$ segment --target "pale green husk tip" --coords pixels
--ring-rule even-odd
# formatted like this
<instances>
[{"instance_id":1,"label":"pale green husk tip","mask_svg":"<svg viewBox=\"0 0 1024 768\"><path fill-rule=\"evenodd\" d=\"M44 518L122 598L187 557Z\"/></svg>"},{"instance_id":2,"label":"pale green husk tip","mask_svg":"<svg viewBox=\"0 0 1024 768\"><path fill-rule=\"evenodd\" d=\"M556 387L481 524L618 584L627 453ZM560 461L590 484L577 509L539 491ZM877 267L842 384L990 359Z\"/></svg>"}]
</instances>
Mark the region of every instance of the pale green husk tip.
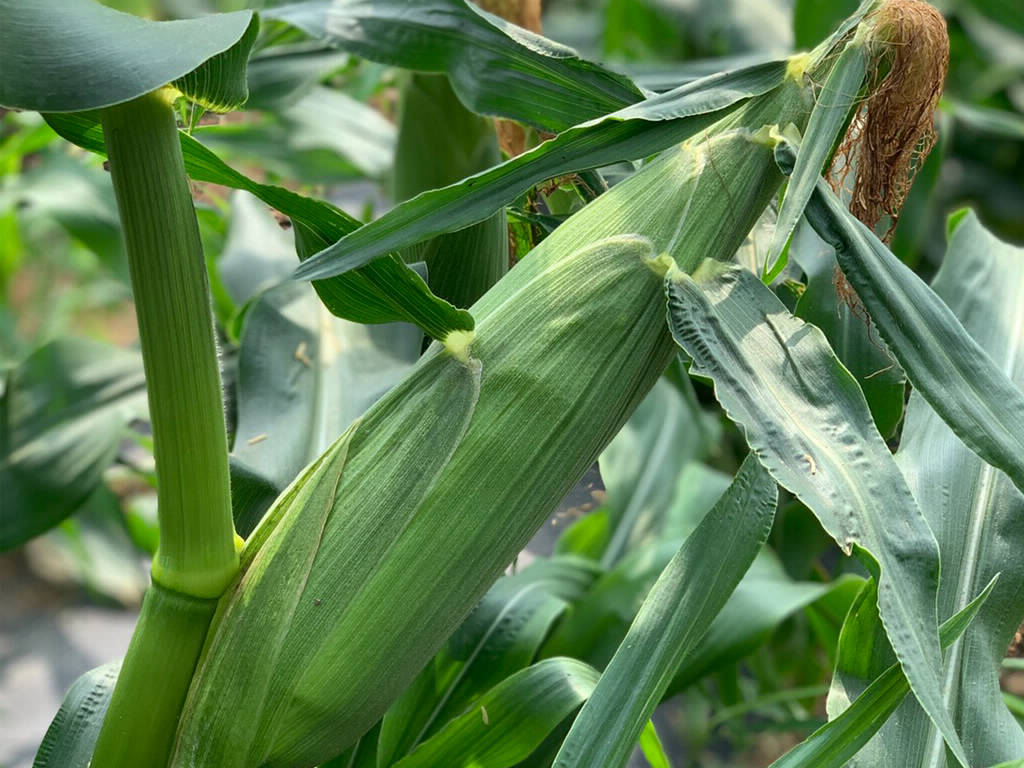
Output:
<instances>
[{"instance_id":1,"label":"pale green husk tip","mask_svg":"<svg viewBox=\"0 0 1024 768\"><path fill-rule=\"evenodd\" d=\"M449 333L443 340L443 344L447 352L453 357L465 363L469 362L469 349L475 337L474 331L460 330L456 330Z\"/></svg>"}]
</instances>

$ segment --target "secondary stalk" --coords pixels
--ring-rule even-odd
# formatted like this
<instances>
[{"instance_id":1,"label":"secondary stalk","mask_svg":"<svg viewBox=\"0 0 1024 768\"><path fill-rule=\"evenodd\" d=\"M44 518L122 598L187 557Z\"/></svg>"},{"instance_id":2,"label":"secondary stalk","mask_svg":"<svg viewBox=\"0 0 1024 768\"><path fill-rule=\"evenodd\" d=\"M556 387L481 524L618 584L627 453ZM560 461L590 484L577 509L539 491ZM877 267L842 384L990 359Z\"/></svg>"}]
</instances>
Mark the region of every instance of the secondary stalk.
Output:
<instances>
[{"instance_id":1,"label":"secondary stalk","mask_svg":"<svg viewBox=\"0 0 1024 768\"><path fill-rule=\"evenodd\" d=\"M103 127L130 268L146 377L157 468L160 541L153 565L153 585L145 597L141 617L125 659L91 763L93 768L119 768L166 765L181 708L218 598L239 570L231 512L227 445L220 378L204 256L168 91L158 91L103 111Z\"/></svg>"}]
</instances>

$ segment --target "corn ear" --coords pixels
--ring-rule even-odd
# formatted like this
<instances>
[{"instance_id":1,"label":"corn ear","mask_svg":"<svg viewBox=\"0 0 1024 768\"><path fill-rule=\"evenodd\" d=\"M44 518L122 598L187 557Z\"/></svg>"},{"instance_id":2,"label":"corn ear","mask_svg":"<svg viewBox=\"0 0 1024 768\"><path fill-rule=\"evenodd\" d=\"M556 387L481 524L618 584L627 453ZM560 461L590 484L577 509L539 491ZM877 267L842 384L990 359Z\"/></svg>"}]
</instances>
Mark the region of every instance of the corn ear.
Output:
<instances>
[{"instance_id":1,"label":"corn ear","mask_svg":"<svg viewBox=\"0 0 1024 768\"><path fill-rule=\"evenodd\" d=\"M673 262L688 270L708 256L729 260L780 185L768 125L806 122L811 98L799 74L684 144L672 149L568 220L475 304L476 332L457 334L432 347L406 381L375 405L348 436L344 466L297 483L256 533L243 556L244 577L224 599L182 716L173 766L266 767L309 766L337 755L371 726L424 665L606 445L657 380L676 351L665 322L663 277ZM294 610L272 615L260 594L288 590ZM315 503L299 500L308 485L323 485ZM316 550L305 580L289 578ZM273 546L282 536L294 536L296 544Z\"/></svg>"},{"instance_id":2,"label":"corn ear","mask_svg":"<svg viewBox=\"0 0 1024 768\"><path fill-rule=\"evenodd\" d=\"M403 84L392 193L397 201L404 201L426 190L442 187L497 164L502 160L493 120L472 113L461 104L446 76L414 73ZM427 263L429 285L435 293L458 307L469 307L508 271L508 234L504 210L483 221L459 231L445 234L406 249L402 255L408 263L423 261Z\"/></svg>"}]
</instances>

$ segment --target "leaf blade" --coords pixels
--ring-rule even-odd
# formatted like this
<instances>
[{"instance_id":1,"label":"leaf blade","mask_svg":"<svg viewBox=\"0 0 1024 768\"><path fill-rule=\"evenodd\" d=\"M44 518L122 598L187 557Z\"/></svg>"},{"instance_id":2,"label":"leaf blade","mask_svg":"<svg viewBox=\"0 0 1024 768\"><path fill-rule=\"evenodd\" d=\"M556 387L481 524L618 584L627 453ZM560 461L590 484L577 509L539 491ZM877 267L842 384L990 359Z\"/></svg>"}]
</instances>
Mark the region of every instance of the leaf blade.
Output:
<instances>
[{"instance_id":1,"label":"leaf blade","mask_svg":"<svg viewBox=\"0 0 1024 768\"><path fill-rule=\"evenodd\" d=\"M864 44L852 40L845 48L832 68L815 102L779 212L762 277L768 285L781 274L787 263L787 246L810 197L857 97L867 72L867 55Z\"/></svg>"},{"instance_id":2,"label":"leaf blade","mask_svg":"<svg viewBox=\"0 0 1024 768\"><path fill-rule=\"evenodd\" d=\"M488 692L469 712L452 721L436 735L406 757L394 764L394 768L432 768L439 765L472 765L478 768L508 768L528 756L558 724L592 693L599 677L597 671L579 661L560 657L541 661L513 675Z\"/></svg>"},{"instance_id":3,"label":"leaf blade","mask_svg":"<svg viewBox=\"0 0 1024 768\"><path fill-rule=\"evenodd\" d=\"M732 485L679 550L648 595L621 645L602 675L600 682L571 728L554 763L555 768L601 765L610 768L624 765L681 662L698 641L730 595L766 539L774 516L777 494L775 483L753 455L748 457Z\"/></svg>"},{"instance_id":4,"label":"leaf blade","mask_svg":"<svg viewBox=\"0 0 1024 768\"><path fill-rule=\"evenodd\" d=\"M772 764L769 768L842 768L878 730L898 706L910 689L899 664L894 664L873 682L844 713L824 726ZM943 647L947 647L966 630L983 605L995 584L994 580L968 606L940 626L940 639Z\"/></svg>"},{"instance_id":5,"label":"leaf blade","mask_svg":"<svg viewBox=\"0 0 1024 768\"><path fill-rule=\"evenodd\" d=\"M433 338L441 339L453 330L473 330L473 317L469 312L455 307L431 293L424 280L394 253L363 270L346 278L314 282L314 286L326 306L337 316L361 323L413 322ZM232 168L192 137L179 131L186 171L192 179L247 191L293 220L296 226L297 248L300 259L360 227L360 222L327 203L300 195L282 187L259 183ZM106 154L101 127L94 114L86 113L68 115L50 113L44 117L64 139L102 156Z\"/></svg>"},{"instance_id":6,"label":"leaf blade","mask_svg":"<svg viewBox=\"0 0 1024 768\"><path fill-rule=\"evenodd\" d=\"M626 77L581 58L573 50L511 24L461 0L420 0L414 4L401 0L333 2L317 0L269 9L265 15L291 24L313 36L365 58L406 69L447 74L461 100L476 113L503 116L555 132L642 99L644 94Z\"/></svg>"},{"instance_id":7,"label":"leaf blade","mask_svg":"<svg viewBox=\"0 0 1024 768\"><path fill-rule=\"evenodd\" d=\"M868 551L880 567L879 603L882 620L915 692L952 747L962 758L963 750L940 691L941 658L937 635L938 546L906 483L877 430L858 385L836 359L820 331L791 316L774 294L749 272L735 267L709 265L700 285L680 270L667 276L670 327L677 342L695 360L693 370L713 379L717 396L731 418L743 426L748 441L776 479L805 503L847 554L856 546ZM883 515L882 511L899 510L899 516Z\"/></svg>"},{"instance_id":8,"label":"leaf blade","mask_svg":"<svg viewBox=\"0 0 1024 768\"><path fill-rule=\"evenodd\" d=\"M771 61L731 72L714 74L608 115L571 128L535 148L500 165L443 188L422 193L305 261L294 273L298 279L317 279L355 269L385 254L482 221L541 181L566 173L591 169L623 160L630 160L654 154L696 133L721 116L721 112L743 100L769 92L785 79L786 61Z\"/></svg>"},{"instance_id":9,"label":"leaf blade","mask_svg":"<svg viewBox=\"0 0 1024 768\"><path fill-rule=\"evenodd\" d=\"M85 673L76 680L66 694L57 713L49 726L33 762L33 768L88 768L121 666L120 661L103 665Z\"/></svg>"},{"instance_id":10,"label":"leaf blade","mask_svg":"<svg viewBox=\"0 0 1024 768\"><path fill-rule=\"evenodd\" d=\"M895 257L871 231L844 209L823 180L819 180L807 209L808 220L821 236L835 247L838 262L915 388L964 442L987 461L1007 473L1019 489L1024 490L1024 415L1024 392L1014 384L966 330L946 304L918 276Z\"/></svg>"},{"instance_id":11,"label":"leaf blade","mask_svg":"<svg viewBox=\"0 0 1024 768\"><path fill-rule=\"evenodd\" d=\"M211 108L228 109L239 106L246 98L244 68L258 29L258 20L250 10L170 22L153 22L85 0L26 2L2 0L0 14L5 19L0 31L4 75L0 80L0 105L42 112L73 112L103 108L133 99L176 81L187 95Z\"/></svg>"}]
</instances>

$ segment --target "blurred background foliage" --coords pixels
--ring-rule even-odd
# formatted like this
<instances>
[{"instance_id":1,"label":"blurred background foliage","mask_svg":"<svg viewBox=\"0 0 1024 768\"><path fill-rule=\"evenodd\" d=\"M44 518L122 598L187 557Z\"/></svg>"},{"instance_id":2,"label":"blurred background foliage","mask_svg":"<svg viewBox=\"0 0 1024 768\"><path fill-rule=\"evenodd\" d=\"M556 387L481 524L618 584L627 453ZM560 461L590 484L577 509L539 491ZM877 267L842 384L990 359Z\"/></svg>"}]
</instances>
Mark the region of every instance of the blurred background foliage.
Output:
<instances>
[{"instance_id":1,"label":"blurred background foliage","mask_svg":"<svg viewBox=\"0 0 1024 768\"><path fill-rule=\"evenodd\" d=\"M48 393L85 411L96 407L60 367L88 347L94 359L137 371L135 322L114 197L101 160L65 143L36 115L8 111L0 116L0 388L44 378L59 382ZM678 695L658 712L658 732L677 765L765 765L820 725L842 617L861 583L806 509L795 501L782 502L770 543L715 626L698 665L672 684ZM710 407L711 395L674 368L601 459L603 486L593 472L544 530L520 565L550 553L600 556L623 514L633 515L621 550L539 650L539 656L569 653L599 666L607 661L662 566L727 484L746 451L741 436ZM245 111L220 118L182 114L196 137L253 178L322 196L364 221L389 208L398 93L405 73L322 46L285 25L267 24L250 66L251 99ZM253 378L259 348L271 338L309 355L329 337L349 339L345 389L318 404L336 414L333 435L400 376L416 357L419 337L399 328L368 332L325 315L309 288L279 285L294 263L289 226L248 195L205 184L194 185L220 335L231 433L265 433L275 427L247 424L285 385ZM929 280L943 260L947 214L968 204L1001 239L1024 244L1024 14L999 0L948 0L938 4L947 17L952 49L946 91L937 116L940 139L912 191L892 243L894 252ZM546 0L543 33L660 91L725 67L810 47L858 5L852 0ZM145 586L145 557L156 545L153 468L145 414L135 390L118 394L104 414L108 429L92 432L95 473L69 481L70 517L20 553L35 573L80 591L87 599L133 607ZM586 185L569 182L547 187L509 211L513 260L587 199ZM271 4L236 0L107 0L106 5L153 18L176 18ZM663 450L667 439L687 461L664 478L642 477L644 451ZM252 441L235 442L236 470L258 468ZM288 470L294 474L320 447L296 444ZM609 184L633 170L625 164L603 172ZM548 214L538 215L531 201L542 193ZM1007 693L1009 705L1024 713L1024 701ZM287 410L281 422L309 416Z\"/></svg>"}]
</instances>

